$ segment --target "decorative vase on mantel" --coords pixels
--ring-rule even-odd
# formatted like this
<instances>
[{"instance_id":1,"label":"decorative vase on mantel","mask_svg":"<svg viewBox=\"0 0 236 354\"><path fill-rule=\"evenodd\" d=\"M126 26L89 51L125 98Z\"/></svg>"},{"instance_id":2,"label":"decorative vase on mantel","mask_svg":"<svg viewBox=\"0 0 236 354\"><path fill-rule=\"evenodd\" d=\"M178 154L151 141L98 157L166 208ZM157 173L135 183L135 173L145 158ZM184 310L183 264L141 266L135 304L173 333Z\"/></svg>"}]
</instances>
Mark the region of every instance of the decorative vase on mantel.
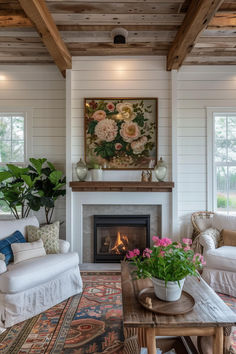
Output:
<instances>
[{"instance_id":1,"label":"decorative vase on mantel","mask_svg":"<svg viewBox=\"0 0 236 354\"><path fill-rule=\"evenodd\" d=\"M91 170L91 175L92 181L102 181L103 179L103 170L101 166L99 165L94 165L92 169Z\"/></svg>"},{"instance_id":2,"label":"decorative vase on mantel","mask_svg":"<svg viewBox=\"0 0 236 354\"><path fill-rule=\"evenodd\" d=\"M80 181L85 181L86 178L88 173L88 169L86 164L81 158L80 161L77 163L76 168L76 173L79 180Z\"/></svg>"},{"instance_id":3,"label":"decorative vase on mantel","mask_svg":"<svg viewBox=\"0 0 236 354\"><path fill-rule=\"evenodd\" d=\"M164 181L165 178L167 173L167 166L165 162L162 158L161 156L160 159L157 163L157 164L154 168L154 172L155 176L158 181Z\"/></svg>"},{"instance_id":4,"label":"decorative vase on mantel","mask_svg":"<svg viewBox=\"0 0 236 354\"><path fill-rule=\"evenodd\" d=\"M152 277L152 280L154 288L154 292L157 298L158 298L165 301L175 301L179 300L181 296L185 278L184 278L178 282L176 281L168 281L167 283L163 280L156 278Z\"/></svg>"}]
</instances>

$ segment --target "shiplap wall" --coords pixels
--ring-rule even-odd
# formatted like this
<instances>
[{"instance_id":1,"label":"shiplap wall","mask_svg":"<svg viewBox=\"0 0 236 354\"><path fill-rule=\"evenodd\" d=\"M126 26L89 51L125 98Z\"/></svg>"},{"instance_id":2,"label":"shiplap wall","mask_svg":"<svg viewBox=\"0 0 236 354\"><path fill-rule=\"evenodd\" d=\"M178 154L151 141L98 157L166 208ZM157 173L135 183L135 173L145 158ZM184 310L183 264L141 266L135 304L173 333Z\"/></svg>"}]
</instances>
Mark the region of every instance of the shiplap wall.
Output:
<instances>
[{"instance_id":1,"label":"shiplap wall","mask_svg":"<svg viewBox=\"0 0 236 354\"><path fill-rule=\"evenodd\" d=\"M72 123L72 131L71 135L72 143L71 153L73 168L73 178L76 179L74 165L80 158L84 158L84 130L83 126L84 122L84 97L158 97L159 101L159 126L158 155L163 157L168 164L168 179L171 180L171 90L170 73L166 71L166 65L165 58L161 57L146 57L74 57L72 68L72 80L71 84L72 88L71 97ZM104 180L140 180L141 176L141 171L105 171Z\"/></svg>"},{"instance_id":2,"label":"shiplap wall","mask_svg":"<svg viewBox=\"0 0 236 354\"><path fill-rule=\"evenodd\" d=\"M181 235L189 235L190 229L190 216L193 211L207 209L207 203L207 157L206 144L207 140L206 119L206 107L236 107L236 66L230 66L224 67L192 66L182 68L177 74L177 148L178 160L177 164L178 186L178 218ZM71 72L72 79L71 102L72 119L71 124L71 157L73 165L84 155L83 144L84 139L83 122L83 97L117 97L159 97L159 134L158 145L159 153L168 163L168 179L171 180L171 81L170 73L165 71L165 59L160 57L146 57L81 57L73 58L73 68ZM33 157L46 157L64 170L65 164L65 82L55 66L0 66L0 74L5 76L6 80L0 80L0 107L19 108L32 108L33 114ZM140 179L140 172L106 171L105 179ZM65 220L65 207L64 200L60 200L54 217ZM64 234L65 224L61 227Z\"/></svg>"},{"instance_id":3,"label":"shiplap wall","mask_svg":"<svg viewBox=\"0 0 236 354\"><path fill-rule=\"evenodd\" d=\"M33 66L35 65L19 66L5 66L0 66L0 76L3 80L0 80L0 110L8 108L14 110L14 108L30 109L32 112L32 155L36 158L46 157L50 161L55 163L56 167L62 169L65 173L65 140L66 134L65 103L65 80L57 68L53 65ZM62 198L57 202L57 206L55 211L54 220L58 219L65 222L65 200ZM61 236L65 238L65 223L61 227ZM41 211L38 215L41 222L45 222L43 213Z\"/></svg>"},{"instance_id":4,"label":"shiplap wall","mask_svg":"<svg viewBox=\"0 0 236 354\"><path fill-rule=\"evenodd\" d=\"M214 107L217 111L217 107L236 107L236 66L186 66L181 69L177 75L177 123L178 127L177 132L178 164L177 168L178 182L178 218L181 235L186 236L191 233L190 217L192 212L207 209L207 107Z\"/></svg>"}]
</instances>

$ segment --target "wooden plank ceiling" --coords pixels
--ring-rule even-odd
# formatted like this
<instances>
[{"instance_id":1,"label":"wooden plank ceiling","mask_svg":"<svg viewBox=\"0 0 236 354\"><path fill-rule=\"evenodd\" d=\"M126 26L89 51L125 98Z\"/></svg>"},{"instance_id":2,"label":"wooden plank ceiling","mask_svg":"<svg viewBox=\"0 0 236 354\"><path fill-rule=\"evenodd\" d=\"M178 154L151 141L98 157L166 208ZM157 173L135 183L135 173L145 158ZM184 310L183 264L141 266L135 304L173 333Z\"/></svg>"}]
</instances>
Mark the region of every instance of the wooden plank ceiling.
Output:
<instances>
[{"instance_id":1,"label":"wooden plank ceiling","mask_svg":"<svg viewBox=\"0 0 236 354\"><path fill-rule=\"evenodd\" d=\"M183 63L188 65L207 64L236 64L236 0L211 0L215 7L212 12L203 14L206 18L190 37L193 43L186 44L186 53L176 66L171 65L182 52L182 41L180 34L185 35L187 30L184 26L187 11L189 16L193 3L207 2L207 0L124 0L120 1L98 0L44 0L63 40L72 56L91 55L165 55L172 60L168 69L177 68ZM26 3L32 1L0 0L0 64L21 63L50 63L54 61L37 30L22 8L20 3ZM118 27L122 27L128 30L128 39L127 44L114 45L111 36L111 30ZM202 31L204 24L208 27ZM178 48L176 48L177 39L179 41ZM174 57L170 58L171 50ZM195 22L199 21L195 18Z\"/></svg>"}]
</instances>

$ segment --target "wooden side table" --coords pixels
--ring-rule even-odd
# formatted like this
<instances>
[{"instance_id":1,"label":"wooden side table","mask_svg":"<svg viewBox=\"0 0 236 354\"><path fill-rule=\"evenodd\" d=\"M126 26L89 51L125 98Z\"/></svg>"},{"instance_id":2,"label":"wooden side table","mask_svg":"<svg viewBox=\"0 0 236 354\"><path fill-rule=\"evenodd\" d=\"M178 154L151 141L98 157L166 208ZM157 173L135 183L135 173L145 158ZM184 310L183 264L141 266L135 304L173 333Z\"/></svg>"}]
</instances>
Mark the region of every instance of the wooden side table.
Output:
<instances>
[{"instance_id":1,"label":"wooden side table","mask_svg":"<svg viewBox=\"0 0 236 354\"><path fill-rule=\"evenodd\" d=\"M125 353L135 354L140 352L140 347L148 347L148 354L156 354L156 343L155 336L213 336L213 354L223 354L224 350L224 339L223 328L236 325L236 315L218 296L207 284L203 279L199 280L194 277L187 277L184 287L184 290L191 294L195 300L195 305L192 311L184 315L170 315L172 316L159 315L147 310L140 305L136 298L139 292L144 288L152 286L152 282L148 279L142 280L132 280L130 266L126 263L122 261L121 270L123 308L123 318L125 342Z\"/></svg>"}]
</instances>

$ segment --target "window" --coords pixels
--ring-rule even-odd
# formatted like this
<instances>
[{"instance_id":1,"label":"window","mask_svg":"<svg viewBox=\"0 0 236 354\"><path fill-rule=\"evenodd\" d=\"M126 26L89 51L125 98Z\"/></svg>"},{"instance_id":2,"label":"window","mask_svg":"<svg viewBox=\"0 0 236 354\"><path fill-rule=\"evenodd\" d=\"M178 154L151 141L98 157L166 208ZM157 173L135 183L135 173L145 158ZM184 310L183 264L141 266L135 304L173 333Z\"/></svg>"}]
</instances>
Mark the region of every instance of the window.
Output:
<instances>
[{"instance_id":1,"label":"window","mask_svg":"<svg viewBox=\"0 0 236 354\"><path fill-rule=\"evenodd\" d=\"M23 111L16 109L9 110L11 109L4 108L0 114L0 171L4 170L6 163L13 163L22 166L26 164L28 159L31 155L31 148L32 130L31 132L32 108ZM0 200L0 216L10 215L10 211L6 204L4 200Z\"/></svg>"},{"instance_id":2,"label":"window","mask_svg":"<svg viewBox=\"0 0 236 354\"><path fill-rule=\"evenodd\" d=\"M210 174L212 177L212 209L218 212L223 212L229 214L236 214L236 109L235 112L218 113L214 112L212 114L212 130L213 132L211 141L212 147L211 154L212 152L212 163L210 163L212 170ZM209 178L208 179L208 187L210 187Z\"/></svg>"},{"instance_id":3,"label":"window","mask_svg":"<svg viewBox=\"0 0 236 354\"><path fill-rule=\"evenodd\" d=\"M25 161L25 117L24 113L0 113L0 163L7 163L11 162L18 163L24 163Z\"/></svg>"}]
</instances>

